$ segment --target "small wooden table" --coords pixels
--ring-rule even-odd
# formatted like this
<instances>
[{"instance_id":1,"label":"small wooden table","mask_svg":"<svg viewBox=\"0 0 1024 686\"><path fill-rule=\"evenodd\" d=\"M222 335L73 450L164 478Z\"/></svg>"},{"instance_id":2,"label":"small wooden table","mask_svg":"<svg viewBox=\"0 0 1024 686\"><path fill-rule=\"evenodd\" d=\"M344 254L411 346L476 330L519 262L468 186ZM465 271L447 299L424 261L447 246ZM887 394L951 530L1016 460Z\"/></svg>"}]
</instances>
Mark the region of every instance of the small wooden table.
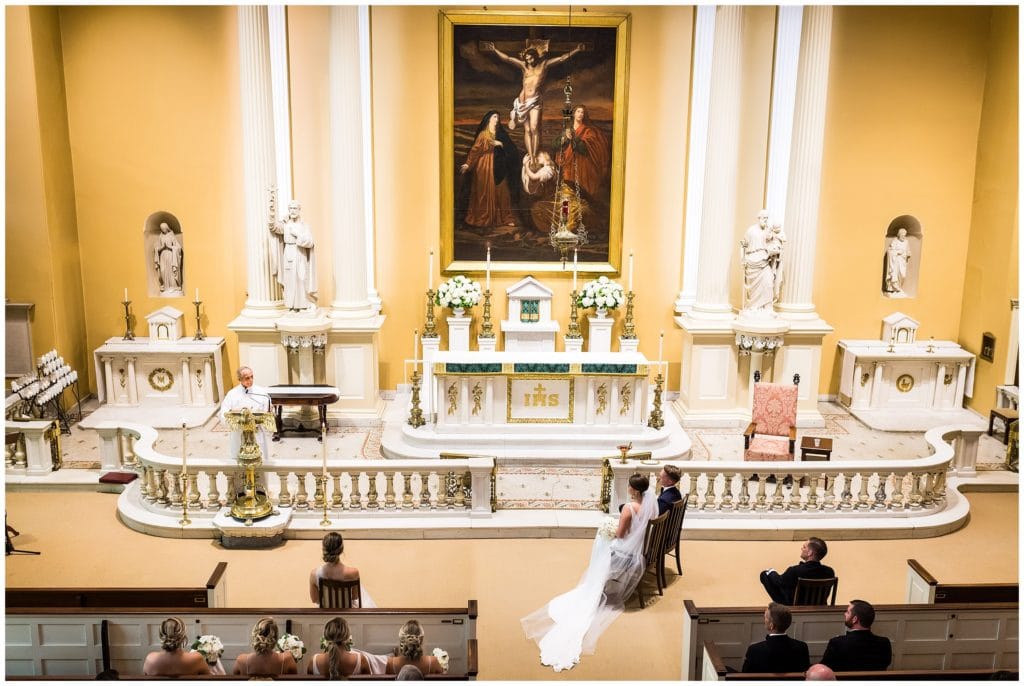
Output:
<instances>
[{"instance_id":1,"label":"small wooden table","mask_svg":"<svg viewBox=\"0 0 1024 686\"><path fill-rule=\"evenodd\" d=\"M1003 436L1002 441L1004 444L1008 443L1010 425L1019 418L1019 414L1017 410L1009 407L998 407L992 409L990 413L989 424L987 434L992 437L994 429L994 422L997 418L1001 420L1003 424Z\"/></svg>"},{"instance_id":2,"label":"small wooden table","mask_svg":"<svg viewBox=\"0 0 1024 686\"><path fill-rule=\"evenodd\" d=\"M801 440L801 457L802 461L830 461L830 457L833 449L833 441L829 438L822 438L818 437L804 436ZM814 444L817 440L818 444Z\"/></svg>"},{"instance_id":3,"label":"small wooden table","mask_svg":"<svg viewBox=\"0 0 1024 686\"><path fill-rule=\"evenodd\" d=\"M338 400L341 392L335 387L323 385L281 385L268 387L269 394L276 411L275 416L277 430L274 434L272 440L278 442L285 431L317 435L318 441L322 441L322 435L319 427L311 428L303 428L301 422L297 428L284 428L282 414L282 406L287 405L296 406L318 406L320 427L326 426L327 416L326 406Z\"/></svg>"}]
</instances>

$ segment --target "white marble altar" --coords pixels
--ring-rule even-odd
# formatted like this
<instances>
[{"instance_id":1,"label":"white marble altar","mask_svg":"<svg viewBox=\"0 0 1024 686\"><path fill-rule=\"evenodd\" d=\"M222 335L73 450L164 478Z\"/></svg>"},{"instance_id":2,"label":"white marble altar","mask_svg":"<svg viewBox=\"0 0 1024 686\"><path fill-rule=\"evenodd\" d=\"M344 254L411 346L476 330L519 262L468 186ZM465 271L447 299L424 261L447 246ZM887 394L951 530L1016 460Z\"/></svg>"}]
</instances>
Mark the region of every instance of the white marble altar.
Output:
<instances>
[{"instance_id":1,"label":"white marble altar","mask_svg":"<svg viewBox=\"0 0 1024 686\"><path fill-rule=\"evenodd\" d=\"M504 336L504 350L508 352L555 352L555 339L560 327L558 322L551 319L551 303L554 292L532 277L528 276L507 289L508 301L508 318L501 321L500 326Z\"/></svg>"},{"instance_id":2,"label":"white marble altar","mask_svg":"<svg viewBox=\"0 0 1024 686\"><path fill-rule=\"evenodd\" d=\"M934 340L928 342L896 343L874 340L839 339L838 344L842 357L839 400L858 418L873 429L900 431L918 431L953 422L977 423L980 418L963 408L964 397L973 395L975 356L952 341Z\"/></svg>"}]
</instances>

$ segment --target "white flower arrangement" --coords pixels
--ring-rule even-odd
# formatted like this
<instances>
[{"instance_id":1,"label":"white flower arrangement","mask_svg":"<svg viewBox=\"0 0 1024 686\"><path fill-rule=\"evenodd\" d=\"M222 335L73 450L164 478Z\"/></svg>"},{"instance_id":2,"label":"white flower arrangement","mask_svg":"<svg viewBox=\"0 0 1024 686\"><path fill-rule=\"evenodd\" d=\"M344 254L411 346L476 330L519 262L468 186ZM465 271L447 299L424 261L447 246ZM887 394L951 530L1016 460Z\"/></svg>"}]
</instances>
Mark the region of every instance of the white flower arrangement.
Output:
<instances>
[{"instance_id":1,"label":"white flower arrangement","mask_svg":"<svg viewBox=\"0 0 1024 686\"><path fill-rule=\"evenodd\" d=\"M437 659L442 669L442 673L447 673L449 668L449 654L444 650L440 648L434 648L432 652L433 656Z\"/></svg>"},{"instance_id":2,"label":"white flower arrangement","mask_svg":"<svg viewBox=\"0 0 1024 686\"><path fill-rule=\"evenodd\" d=\"M289 633L285 633L277 640L277 652L290 652L297 663L307 651L303 641L298 636Z\"/></svg>"},{"instance_id":3,"label":"white flower arrangement","mask_svg":"<svg viewBox=\"0 0 1024 686\"><path fill-rule=\"evenodd\" d=\"M457 275L452 278L440 284L435 295L435 304L452 309L461 308L469 308L479 303L482 297L482 292L479 283L461 275Z\"/></svg>"},{"instance_id":4,"label":"white flower arrangement","mask_svg":"<svg viewBox=\"0 0 1024 686\"><path fill-rule=\"evenodd\" d=\"M201 635L191 644L191 650L200 653L208 663L215 663L222 655L224 651L224 646L220 638L215 635Z\"/></svg>"},{"instance_id":5,"label":"white flower arrangement","mask_svg":"<svg viewBox=\"0 0 1024 686\"><path fill-rule=\"evenodd\" d=\"M621 286L604 275L585 284L582 290L577 297L577 306L584 308L596 308L615 309L624 303L624 293Z\"/></svg>"},{"instance_id":6,"label":"white flower arrangement","mask_svg":"<svg viewBox=\"0 0 1024 686\"><path fill-rule=\"evenodd\" d=\"M618 527L618 519L610 516L604 518L597 530L598 535L609 540L616 538Z\"/></svg>"},{"instance_id":7,"label":"white flower arrangement","mask_svg":"<svg viewBox=\"0 0 1024 686\"><path fill-rule=\"evenodd\" d=\"M326 638L322 636L320 642L320 648L322 652L326 651L331 642L329 642ZM347 641L344 642L345 650L352 650L354 643L354 639L350 636Z\"/></svg>"}]
</instances>

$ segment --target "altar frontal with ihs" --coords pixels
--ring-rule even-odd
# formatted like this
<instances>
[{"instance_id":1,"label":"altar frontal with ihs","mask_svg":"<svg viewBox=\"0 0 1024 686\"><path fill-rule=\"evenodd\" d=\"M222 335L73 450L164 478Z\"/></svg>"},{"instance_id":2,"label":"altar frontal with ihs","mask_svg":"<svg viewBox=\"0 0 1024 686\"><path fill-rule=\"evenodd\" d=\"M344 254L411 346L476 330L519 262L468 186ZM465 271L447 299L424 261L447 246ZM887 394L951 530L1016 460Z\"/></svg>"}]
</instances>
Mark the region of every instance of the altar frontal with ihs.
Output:
<instances>
[{"instance_id":1,"label":"altar frontal with ihs","mask_svg":"<svg viewBox=\"0 0 1024 686\"><path fill-rule=\"evenodd\" d=\"M507 413L506 422L511 423L572 423L574 419L575 391L575 379L571 377L554 377L546 375L521 375L510 378L507 387Z\"/></svg>"}]
</instances>

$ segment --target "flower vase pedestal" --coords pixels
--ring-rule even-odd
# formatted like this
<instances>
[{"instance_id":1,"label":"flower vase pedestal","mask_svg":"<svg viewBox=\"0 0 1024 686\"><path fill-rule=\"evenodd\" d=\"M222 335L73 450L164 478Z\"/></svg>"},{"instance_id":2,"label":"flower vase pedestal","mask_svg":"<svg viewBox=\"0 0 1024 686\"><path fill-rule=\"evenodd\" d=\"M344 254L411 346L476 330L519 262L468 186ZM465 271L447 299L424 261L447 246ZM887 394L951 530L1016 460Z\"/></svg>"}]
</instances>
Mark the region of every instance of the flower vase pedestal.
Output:
<instances>
[{"instance_id":1,"label":"flower vase pedestal","mask_svg":"<svg viewBox=\"0 0 1024 686\"><path fill-rule=\"evenodd\" d=\"M589 328L589 333L588 352L607 353L611 351L611 331L615 320L607 317L606 313L599 310L592 315L588 316Z\"/></svg>"},{"instance_id":2,"label":"flower vase pedestal","mask_svg":"<svg viewBox=\"0 0 1024 686\"><path fill-rule=\"evenodd\" d=\"M494 352L496 349L496 336L485 337L479 335L477 339L478 347L479 352Z\"/></svg>"},{"instance_id":3,"label":"flower vase pedestal","mask_svg":"<svg viewBox=\"0 0 1024 686\"><path fill-rule=\"evenodd\" d=\"M583 337L576 338L572 338L568 336L564 336L564 349L566 353L577 353L582 352L583 342Z\"/></svg>"},{"instance_id":4,"label":"flower vase pedestal","mask_svg":"<svg viewBox=\"0 0 1024 686\"><path fill-rule=\"evenodd\" d=\"M462 352L469 351L469 334L470 324L472 320L472 316L465 316L463 308L455 308L452 315L447 317L449 327L448 346L448 351Z\"/></svg>"},{"instance_id":5,"label":"flower vase pedestal","mask_svg":"<svg viewBox=\"0 0 1024 686\"><path fill-rule=\"evenodd\" d=\"M619 352L624 353L634 353L638 352L639 338L629 338L619 337Z\"/></svg>"}]
</instances>

